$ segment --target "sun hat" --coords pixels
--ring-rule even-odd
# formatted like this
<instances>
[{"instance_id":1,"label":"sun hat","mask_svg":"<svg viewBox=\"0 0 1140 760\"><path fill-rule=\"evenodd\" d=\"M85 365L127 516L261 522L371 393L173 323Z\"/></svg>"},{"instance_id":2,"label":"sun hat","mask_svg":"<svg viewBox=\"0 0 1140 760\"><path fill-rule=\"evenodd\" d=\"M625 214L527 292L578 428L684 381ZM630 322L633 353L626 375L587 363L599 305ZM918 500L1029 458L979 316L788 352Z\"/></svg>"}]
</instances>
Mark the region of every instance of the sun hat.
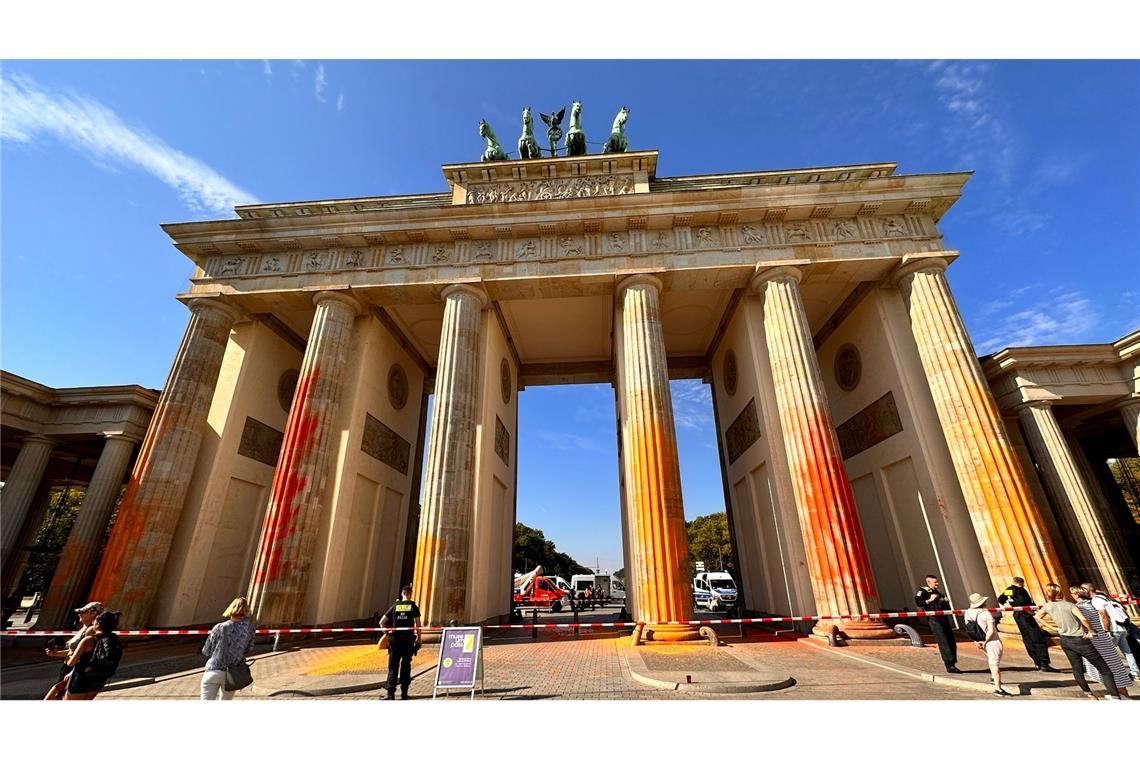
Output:
<instances>
[{"instance_id":1,"label":"sun hat","mask_svg":"<svg viewBox=\"0 0 1140 760\"><path fill-rule=\"evenodd\" d=\"M90 602L83 606L75 609L75 613L84 613L93 612L96 614L100 614L104 612L105 608L103 604L99 602Z\"/></svg>"},{"instance_id":2,"label":"sun hat","mask_svg":"<svg viewBox=\"0 0 1140 760\"><path fill-rule=\"evenodd\" d=\"M978 608L984 606L988 598L977 593L973 593L969 596L970 608Z\"/></svg>"}]
</instances>

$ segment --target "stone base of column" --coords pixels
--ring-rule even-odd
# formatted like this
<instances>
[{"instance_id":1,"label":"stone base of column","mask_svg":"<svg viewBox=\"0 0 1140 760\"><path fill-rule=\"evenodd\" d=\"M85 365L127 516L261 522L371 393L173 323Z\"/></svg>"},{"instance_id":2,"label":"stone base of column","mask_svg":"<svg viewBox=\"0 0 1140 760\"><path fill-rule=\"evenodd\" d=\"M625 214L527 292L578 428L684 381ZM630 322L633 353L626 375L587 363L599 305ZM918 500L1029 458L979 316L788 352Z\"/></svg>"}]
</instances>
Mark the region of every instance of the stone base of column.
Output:
<instances>
[{"instance_id":1,"label":"stone base of column","mask_svg":"<svg viewBox=\"0 0 1140 760\"><path fill-rule=\"evenodd\" d=\"M812 635L826 639L833 627L838 628L841 638L856 641L878 641L894 639L902 640L894 633L893 629L881 621L877 620L821 620L816 623L812 630Z\"/></svg>"},{"instance_id":2,"label":"stone base of column","mask_svg":"<svg viewBox=\"0 0 1140 760\"><path fill-rule=\"evenodd\" d=\"M701 637L697 626L681 624L661 624L657 625L646 625L642 632L641 643L665 643L704 642Z\"/></svg>"}]
</instances>

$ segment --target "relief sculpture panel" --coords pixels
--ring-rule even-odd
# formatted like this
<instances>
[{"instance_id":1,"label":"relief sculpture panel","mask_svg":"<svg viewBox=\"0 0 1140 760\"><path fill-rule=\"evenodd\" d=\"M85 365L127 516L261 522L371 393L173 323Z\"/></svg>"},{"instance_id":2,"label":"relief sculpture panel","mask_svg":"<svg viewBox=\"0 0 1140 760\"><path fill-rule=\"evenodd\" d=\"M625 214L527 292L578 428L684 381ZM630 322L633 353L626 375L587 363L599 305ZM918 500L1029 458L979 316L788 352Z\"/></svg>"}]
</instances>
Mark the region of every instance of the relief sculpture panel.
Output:
<instances>
[{"instance_id":1,"label":"relief sculpture panel","mask_svg":"<svg viewBox=\"0 0 1140 760\"><path fill-rule=\"evenodd\" d=\"M511 182L482 183L470 186L467 191L466 204L477 204L564 199L625 195L634 192L635 185L633 175L600 175L560 179L522 180Z\"/></svg>"},{"instance_id":2,"label":"relief sculpture panel","mask_svg":"<svg viewBox=\"0 0 1140 760\"><path fill-rule=\"evenodd\" d=\"M725 433L725 441L729 464L733 463L753 444L761 437L761 432L754 399L752 399L729 426Z\"/></svg>"},{"instance_id":3,"label":"relief sculpture panel","mask_svg":"<svg viewBox=\"0 0 1140 760\"><path fill-rule=\"evenodd\" d=\"M866 450L903 430L897 407L890 391L837 427L836 432L844 459L848 459Z\"/></svg>"},{"instance_id":4,"label":"relief sculpture panel","mask_svg":"<svg viewBox=\"0 0 1140 760\"><path fill-rule=\"evenodd\" d=\"M402 474L407 474L410 460L411 444L382 422L366 412L365 422L361 445L361 450L378 461L388 465Z\"/></svg>"}]
</instances>

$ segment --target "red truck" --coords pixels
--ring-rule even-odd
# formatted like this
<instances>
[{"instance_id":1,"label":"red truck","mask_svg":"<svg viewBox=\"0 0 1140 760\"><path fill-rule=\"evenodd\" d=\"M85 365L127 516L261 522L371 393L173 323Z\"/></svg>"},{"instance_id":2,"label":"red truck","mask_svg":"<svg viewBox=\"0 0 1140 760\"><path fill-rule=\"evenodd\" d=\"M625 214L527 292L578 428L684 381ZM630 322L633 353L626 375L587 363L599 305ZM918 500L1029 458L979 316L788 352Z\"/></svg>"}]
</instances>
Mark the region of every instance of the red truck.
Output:
<instances>
[{"instance_id":1,"label":"red truck","mask_svg":"<svg viewBox=\"0 0 1140 760\"><path fill-rule=\"evenodd\" d=\"M564 606L568 606L567 594L556 586L554 581L542 575L542 567L538 566L533 571L522 576L516 576L513 598L513 606L518 607L522 606L531 607L546 607L552 612L559 612Z\"/></svg>"}]
</instances>

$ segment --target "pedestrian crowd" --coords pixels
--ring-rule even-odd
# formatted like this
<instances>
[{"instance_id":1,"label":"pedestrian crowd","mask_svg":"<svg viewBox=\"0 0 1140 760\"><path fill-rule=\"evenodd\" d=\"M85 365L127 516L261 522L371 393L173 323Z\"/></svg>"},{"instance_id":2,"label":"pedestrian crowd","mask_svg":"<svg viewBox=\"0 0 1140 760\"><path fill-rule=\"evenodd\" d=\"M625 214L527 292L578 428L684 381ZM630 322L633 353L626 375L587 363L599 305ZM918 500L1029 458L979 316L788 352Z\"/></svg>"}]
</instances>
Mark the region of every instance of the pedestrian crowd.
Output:
<instances>
[{"instance_id":1,"label":"pedestrian crowd","mask_svg":"<svg viewBox=\"0 0 1140 760\"><path fill-rule=\"evenodd\" d=\"M1046 634L1041 627L1041 623L1056 631L1078 687L1091 699L1098 699L1089 686L1090 679L1104 685L1107 699L1130 699L1128 689L1140 675L1137 664L1140 653L1140 631L1121 604L1091 583L1069 586L1069 602L1058 584L1046 585L1044 602L1038 606L1026 589L1024 578L1014 577L1011 583L997 598L998 607L1037 607L1036 612L1016 610L1011 613L1027 653L1038 671L1054 673L1060 672L1051 665ZM964 632L986 656L996 697L1014 696L1002 686L1001 665L1004 649L999 630L1000 610L996 615L987 608L988 597L972 592L964 616ZM959 674L957 648L951 615L928 617L929 628L937 644L947 673ZM917 608L929 612L953 610L937 576L928 575L914 597Z\"/></svg>"}]
</instances>

